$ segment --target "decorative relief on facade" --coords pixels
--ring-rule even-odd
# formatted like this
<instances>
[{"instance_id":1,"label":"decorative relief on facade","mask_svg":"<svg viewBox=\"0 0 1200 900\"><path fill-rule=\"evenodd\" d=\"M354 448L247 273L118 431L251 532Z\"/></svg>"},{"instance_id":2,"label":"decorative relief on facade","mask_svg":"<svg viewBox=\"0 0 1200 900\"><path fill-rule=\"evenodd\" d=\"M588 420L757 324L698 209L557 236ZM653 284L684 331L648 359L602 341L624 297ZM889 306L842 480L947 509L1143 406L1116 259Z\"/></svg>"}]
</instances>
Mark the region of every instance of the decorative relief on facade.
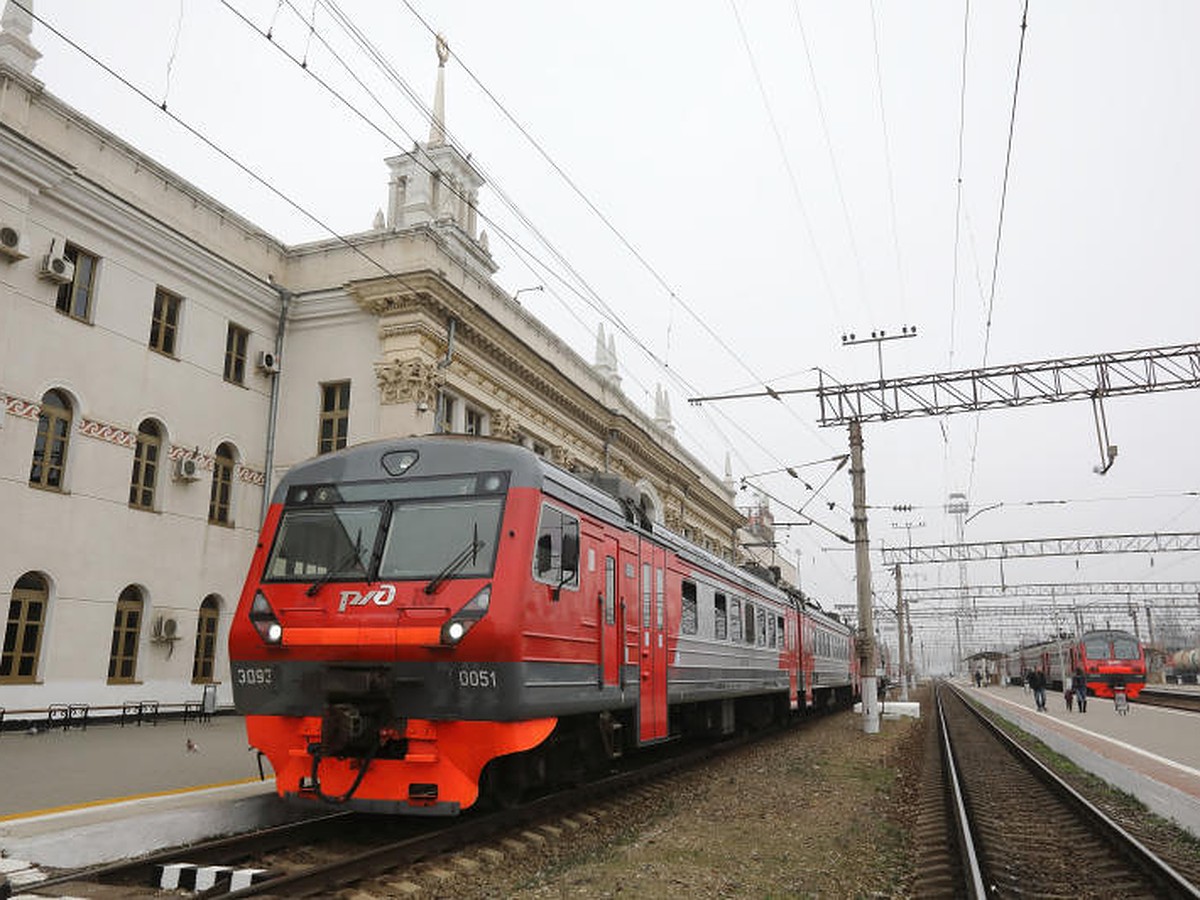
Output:
<instances>
[{"instance_id":1,"label":"decorative relief on facade","mask_svg":"<svg viewBox=\"0 0 1200 900\"><path fill-rule=\"evenodd\" d=\"M128 430L101 422L84 418L80 422L78 429L82 435L111 443L130 449L135 449L137 444L136 434Z\"/></svg>"},{"instance_id":2,"label":"decorative relief on facade","mask_svg":"<svg viewBox=\"0 0 1200 900\"><path fill-rule=\"evenodd\" d=\"M25 400L21 398L12 396L4 396L5 410L7 414L26 419L36 421L40 414L40 404Z\"/></svg>"},{"instance_id":3,"label":"decorative relief on facade","mask_svg":"<svg viewBox=\"0 0 1200 900\"><path fill-rule=\"evenodd\" d=\"M265 473L239 464L235 468L235 473L238 480L248 484L255 485L260 487L265 485Z\"/></svg>"},{"instance_id":4,"label":"decorative relief on facade","mask_svg":"<svg viewBox=\"0 0 1200 900\"><path fill-rule=\"evenodd\" d=\"M199 468L206 471L212 471L214 467L214 457L200 452L198 447L188 447L177 444L172 444L167 454L168 459L175 462L188 458L195 460Z\"/></svg>"},{"instance_id":5,"label":"decorative relief on facade","mask_svg":"<svg viewBox=\"0 0 1200 900\"><path fill-rule=\"evenodd\" d=\"M503 410L495 410L490 415L490 430L491 436L504 440L513 441L517 438L519 431L515 417Z\"/></svg>"},{"instance_id":6,"label":"decorative relief on facade","mask_svg":"<svg viewBox=\"0 0 1200 900\"><path fill-rule=\"evenodd\" d=\"M375 371L380 393L380 402L385 405L412 402L432 405L436 400L438 390L444 382L444 377L434 364L420 359L392 360L375 364Z\"/></svg>"},{"instance_id":7,"label":"decorative relief on facade","mask_svg":"<svg viewBox=\"0 0 1200 900\"><path fill-rule=\"evenodd\" d=\"M383 296L367 297L355 296L356 301L360 308L369 313L379 316L391 313L402 312L416 308L421 302L420 296L413 293L395 294Z\"/></svg>"},{"instance_id":8,"label":"decorative relief on facade","mask_svg":"<svg viewBox=\"0 0 1200 900\"><path fill-rule=\"evenodd\" d=\"M549 456L552 462L561 468L570 470L573 460L573 455L568 447L558 444L551 446Z\"/></svg>"}]
</instances>

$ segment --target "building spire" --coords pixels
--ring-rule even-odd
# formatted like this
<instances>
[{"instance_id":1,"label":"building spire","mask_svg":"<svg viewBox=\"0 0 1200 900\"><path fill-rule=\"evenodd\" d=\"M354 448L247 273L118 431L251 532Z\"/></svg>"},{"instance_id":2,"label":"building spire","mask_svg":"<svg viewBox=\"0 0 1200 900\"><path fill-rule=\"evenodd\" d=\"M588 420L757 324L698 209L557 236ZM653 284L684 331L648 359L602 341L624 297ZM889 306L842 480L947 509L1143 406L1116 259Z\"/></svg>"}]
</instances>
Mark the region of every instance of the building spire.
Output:
<instances>
[{"instance_id":1,"label":"building spire","mask_svg":"<svg viewBox=\"0 0 1200 900\"><path fill-rule=\"evenodd\" d=\"M446 139L445 124L444 68L450 54L448 43L440 33L436 38L436 50L439 61L436 84L433 111L433 118L428 143L432 146L444 144Z\"/></svg>"},{"instance_id":2,"label":"building spire","mask_svg":"<svg viewBox=\"0 0 1200 900\"><path fill-rule=\"evenodd\" d=\"M31 42L33 1L27 0L22 6L8 0L0 17L0 64L4 64L23 75L31 77L37 61L41 55L33 46Z\"/></svg>"}]
</instances>

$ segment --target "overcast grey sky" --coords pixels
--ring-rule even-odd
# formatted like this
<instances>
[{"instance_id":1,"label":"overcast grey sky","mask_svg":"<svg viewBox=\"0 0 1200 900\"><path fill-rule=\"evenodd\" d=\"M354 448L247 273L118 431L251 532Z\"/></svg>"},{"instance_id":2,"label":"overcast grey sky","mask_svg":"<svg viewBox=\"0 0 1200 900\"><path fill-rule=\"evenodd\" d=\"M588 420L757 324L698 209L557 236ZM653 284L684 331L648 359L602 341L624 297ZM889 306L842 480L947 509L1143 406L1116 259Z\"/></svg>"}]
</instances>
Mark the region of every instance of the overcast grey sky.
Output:
<instances>
[{"instance_id":1,"label":"overcast grey sky","mask_svg":"<svg viewBox=\"0 0 1200 900\"><path fill-rule=\"evenodd\" d=\"M628 394L652 412L656 384L666 386L682 443L719 473L729 452L735 477L847 452L846 430L818 428L813 395L688 406L688 395L815 385L816 366L847 382L877 377L875 348L841 346L841 334L916 325L920 337L885 345L886 375L922 374L981 366L1004 364L1192 342L1198 338L1200 167L1200 3L1031 2L1014 117L1023 2L898 2L802 2L789 0L605 3L341 0L337 6L426 104L437 72L432 37L413 10L447 38L455 57L446 71L447 128L490 177L480 205L505 288L547 286L520 299L590 361L600 309L607 307ZM327 0L162 0L158 2L36 0L41 16L337 232L364 231L386 199L386 158L428 135L428 120L349 40ZM1074 403L865 426L872 546L906 541L910 521L914 544L953 540L955 526L942 509L950 491L969 492L973 511L1003 502L966 526L972 540L1200 530L1196 458L1198 395L1185 391L1108 401L1108 425L1119 460L1102 478L1091 405ZM282 202L38 24L33 39L44 55L36 72L50 90L288 243L327 237L321 225ZM1198 580L1197 554L1015 561L970 567L972 583ZM828 604L854 603L853 556L824 530L794 527L781 551L801 560L803 585ZM805 510L847 536L851 484L843 471ZM583 288L502 202L501 189L587 282ZM812 497L795 479L769 475L762 486L795 507ZM957 566L913 570L913 585L957 584ZM923 624L931 665L950 648L945 633ZM875 590L888 606L893 583L875 553ZM1014 126L1003 229L998 229L1010 120ZM384 106L348 78L325 43L333 45ZM1048 615L997 636L1010 641L1048 627ZM373 127L330 96L313 76L337 86ZM544 151L612 225L605 224L545 160ZM815 488L831 470L815 465L802 471ZM530 249L538 263L525 262L504 235Z\"/></svg>"}]
</instances>

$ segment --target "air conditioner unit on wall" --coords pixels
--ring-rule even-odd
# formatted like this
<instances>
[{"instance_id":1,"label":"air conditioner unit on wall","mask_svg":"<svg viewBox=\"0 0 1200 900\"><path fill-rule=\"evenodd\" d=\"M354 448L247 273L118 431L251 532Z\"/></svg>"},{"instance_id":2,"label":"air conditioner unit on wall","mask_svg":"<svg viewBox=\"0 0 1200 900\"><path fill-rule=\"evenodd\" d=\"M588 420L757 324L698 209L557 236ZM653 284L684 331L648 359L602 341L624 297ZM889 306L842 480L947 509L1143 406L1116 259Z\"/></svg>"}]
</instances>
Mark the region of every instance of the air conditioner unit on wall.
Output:
<instances>
[{"instance_id":1,"label":"air conditioner unit on wall","mask_svg":"<svg viewBox=\"0 0 1200 900\"><path fill-rule=\"evenodd\" d=\"M57 238L51 242L50 250L43 259L39 275L45 279L59 284L68 283L73 280L75 267L72 262L59 252Z\"/></svg>"},{"instance_id":2,"label":"air conditioner unit on wall","mask_svg":"<svg viewBox=\"0 0 1200 900\"><path fill-rule=\"evenodd\" d=\"M175 467L175 476L177 480L184 481L193 481L199 479L201 475L199 461L193 457L185 457L178 460Z\"/></svg>"},{"instance_id":3,"label":"air conditioner unit on wall","mask_svg":"<svg viewBox=\"0 0 1200 900\"><path fill-rule=\"evenodd\" d=\"M28 254L24 250L24 242L22 233L20 228L10 223L0 223L0 255L10 260L17 260L26 258Z\"/></svg>"},{"instance_id":4,"label":"air conditioner unit on wall","mask_svg":"<svg viewBox=\"0 0 1200 900\"><path fill-rule=\"evenodd\" d=\"M280 370L279 357L272 351L259 351L257 359L257 368L265 374L278 374Z\"/></svg>"}]
</instances>

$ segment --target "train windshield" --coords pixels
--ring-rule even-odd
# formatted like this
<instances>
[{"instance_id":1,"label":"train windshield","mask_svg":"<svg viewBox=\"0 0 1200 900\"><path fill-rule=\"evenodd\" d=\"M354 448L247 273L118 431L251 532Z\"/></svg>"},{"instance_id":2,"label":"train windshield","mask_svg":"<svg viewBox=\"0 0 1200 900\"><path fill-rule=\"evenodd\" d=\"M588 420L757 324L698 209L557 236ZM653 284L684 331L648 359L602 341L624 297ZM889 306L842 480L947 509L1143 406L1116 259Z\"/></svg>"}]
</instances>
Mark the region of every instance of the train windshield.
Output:
<instances>
[{"instance_id":1,"label":"train windshield","mask_svg":"<svg viewBox=\"0 0 1200 900\"><path fill-rule=\"evenodd\" d=\"M266 580L309 580L315 577L346 578L364 578L368 573L384 510L382 505L356 505L290 510L284 514L265 574Z\"/></svg>"},{"instance_id":2,"label":"train windshield","mask_svg":"<svg viewBox=\"0 0 1200 900\"><path fill-rule=\"evenodd\" d=\"M502 498L493 496L443 501L415 502L395 505L379 568L379 579L420 579L436 577L480 577L490 575L494 562L503 503Z\"/></svg>"},{"instance_id":3,"label":"train windshield","mask_svg":"<svg viewBox=\"0 0 1200 900\"><path fill-rule=\"evenodd\" d=\"M1113 650L1112 658L1122 660L1131 660L1138 659L1140 655L1137 642L1133 638L1118 636L1114 637L1112 646Z\"/></svg>"},{"instance_id":4,"label":"train windshield","mask_svg":"<svg viewBox=\"0 0 1200 900\"><path fill-rule=\"evenodd\" d=\"M493 570L508 480L504 473L487 473L401 482L293 487L289 493L263 577L265 581L391 580L489 576Z\"/></svg>"}]
</instances>

